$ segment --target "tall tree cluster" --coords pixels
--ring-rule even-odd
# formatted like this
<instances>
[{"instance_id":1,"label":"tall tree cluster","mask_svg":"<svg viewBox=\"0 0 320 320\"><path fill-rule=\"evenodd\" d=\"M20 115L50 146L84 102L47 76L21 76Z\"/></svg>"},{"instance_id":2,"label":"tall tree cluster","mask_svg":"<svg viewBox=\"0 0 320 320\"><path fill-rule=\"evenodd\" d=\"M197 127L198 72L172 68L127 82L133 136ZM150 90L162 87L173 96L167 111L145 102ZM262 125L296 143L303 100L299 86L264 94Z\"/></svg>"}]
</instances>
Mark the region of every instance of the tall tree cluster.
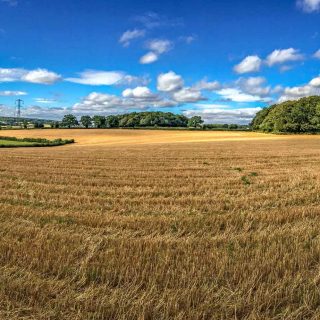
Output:
<instances>
[{"instance_id":1,"label":"tall tree cluster","mask_svg":"<svg viewBox=\"0 0 320 320\"><path fill-rule=\"evenodd\" d=\"M258 131L271 132L296 133L320 132L320 96L312 96L293 101L288 101L278 104L273 105L258 112L251 124L253 129Z\"/></svg>"},{"instance_id":2,"label":"tall tree cluster","mask_svg":"<svg viewBox=\"0 0 320 320\"><path fill-rule=\"evenodd\" d=\"M96 115L92 117L87 115L81 117L80 122L81 126L87 128L91 127L100 128L116 128L120 127L123 128L146 127L192 127L197 128L202 126L203 122L200 116L196 116L189 118L183 115L179 115L168 112L135 112L121 115L112 115L106 116ZM60 126L70 128L80 125L77 119L74 115L70 114L64 116Z\"/></svg>"}]
</instances>

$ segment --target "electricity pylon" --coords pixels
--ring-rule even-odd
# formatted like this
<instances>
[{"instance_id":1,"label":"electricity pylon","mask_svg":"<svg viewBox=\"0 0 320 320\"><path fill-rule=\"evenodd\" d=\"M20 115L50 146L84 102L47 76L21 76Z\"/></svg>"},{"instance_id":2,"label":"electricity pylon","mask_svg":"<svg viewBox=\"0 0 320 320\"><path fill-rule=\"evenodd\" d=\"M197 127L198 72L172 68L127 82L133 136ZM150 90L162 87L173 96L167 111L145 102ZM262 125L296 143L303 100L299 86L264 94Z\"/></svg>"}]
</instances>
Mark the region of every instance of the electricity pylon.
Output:
<instances>
[{"instance_id":1,"label":"electricity pylon","mask_svg":"<svg viewBox=\"0 0 320 320\"><path fill-rule=\"evenodd\" d=\"M24 102L22 99L18 99L16 100L17 110L17 118L21 118L21 108Z\"/></svg>"}]
</instances>

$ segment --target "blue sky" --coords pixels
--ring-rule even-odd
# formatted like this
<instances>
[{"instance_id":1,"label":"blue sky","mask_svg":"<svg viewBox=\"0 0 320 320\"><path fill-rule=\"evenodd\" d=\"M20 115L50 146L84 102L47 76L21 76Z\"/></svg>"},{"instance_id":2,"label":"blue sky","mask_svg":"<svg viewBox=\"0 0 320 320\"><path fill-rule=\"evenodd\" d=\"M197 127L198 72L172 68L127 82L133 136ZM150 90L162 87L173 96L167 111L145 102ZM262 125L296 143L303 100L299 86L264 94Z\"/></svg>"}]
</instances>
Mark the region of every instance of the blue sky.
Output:
<instances>
[{"instance_id":1,"label":"blue sky","mask_svg":"<svg viewBox=\"0 0 320 320\"><path fill-rule=\"evenodd\" d=\"M320 93L320 0L274 0L264 1L242 0L153 1L95 0L0 0L0 115L13 115L15 99L20 98L24 99L23 116L58 119L70 112L80 116L84 114L111 114L149 110L171 111L189 116L200 115L208 122L223 123L227 122L247 123L259 109L272 103Z\"/></svg>"}]
</instances>

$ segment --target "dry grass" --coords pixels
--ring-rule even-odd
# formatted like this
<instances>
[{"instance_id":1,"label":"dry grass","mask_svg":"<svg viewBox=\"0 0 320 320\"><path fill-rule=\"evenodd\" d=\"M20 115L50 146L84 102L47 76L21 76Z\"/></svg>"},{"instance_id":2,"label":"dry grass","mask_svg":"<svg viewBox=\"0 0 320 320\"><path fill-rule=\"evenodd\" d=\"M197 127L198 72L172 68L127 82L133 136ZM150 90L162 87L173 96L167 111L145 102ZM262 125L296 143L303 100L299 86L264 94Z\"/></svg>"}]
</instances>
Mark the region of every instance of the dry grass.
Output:
<instances>
[{"instance_id":1,"label":"dry grass","mask_svg":"<svg viewBox=\"0 0 320 320\"><path fill-rule=\"evenodd\" d=\"M59 138L66 139L75 139L77 143L77 146L95 146L118 145L134 145L141 144L170 143L197 142L222 141L231 141L277 139L280 137L278 136L259 133L245 132L190 131L184 130L120 130L122 129L101 130L91 129L87 130L79 129L60 129L56 130L30 130L26 131L22 130L6 130L5 133L11 136L20 137L45 138L51 140Z\"/></svg>"},{"instance_id":2,"label":"dry grass","mask_svg":"<svg viewBox=\"0 0 320 320\"><path fill-rule=\"evenodd\" d=\"M280 137L238 133L209 133L197 132L73 130L59 131L17 131L14 136L40 135L46 138L75 138L79 144L51 149L1 149L0 155L0 319L200 319L320 319L320 142L318 136Z\"/></svg>"}]
</instances>

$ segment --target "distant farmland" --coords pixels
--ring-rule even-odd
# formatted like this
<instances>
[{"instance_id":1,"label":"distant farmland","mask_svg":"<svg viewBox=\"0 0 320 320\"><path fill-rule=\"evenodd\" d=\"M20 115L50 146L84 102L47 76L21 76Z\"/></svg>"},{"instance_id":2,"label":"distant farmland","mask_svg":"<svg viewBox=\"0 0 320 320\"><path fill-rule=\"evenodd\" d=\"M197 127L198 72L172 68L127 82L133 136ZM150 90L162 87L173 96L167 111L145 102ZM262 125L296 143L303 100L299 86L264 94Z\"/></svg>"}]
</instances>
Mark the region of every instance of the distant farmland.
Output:
<instances>
[{"instance_id":1,"label":"distant farmland","mask_svg":"<svg viewBox=\"0 0 320 320\"><path fill-rule=\"evenodd\" d=\"M76 144L59 148L0 149L0 319L230 319L320 319L319 265L320 253L320 141L318 136L281 136L236 132L211 132L124 130L33 130L6 132L8 136L76 139Z\"/></svg>"}]
</instances>

